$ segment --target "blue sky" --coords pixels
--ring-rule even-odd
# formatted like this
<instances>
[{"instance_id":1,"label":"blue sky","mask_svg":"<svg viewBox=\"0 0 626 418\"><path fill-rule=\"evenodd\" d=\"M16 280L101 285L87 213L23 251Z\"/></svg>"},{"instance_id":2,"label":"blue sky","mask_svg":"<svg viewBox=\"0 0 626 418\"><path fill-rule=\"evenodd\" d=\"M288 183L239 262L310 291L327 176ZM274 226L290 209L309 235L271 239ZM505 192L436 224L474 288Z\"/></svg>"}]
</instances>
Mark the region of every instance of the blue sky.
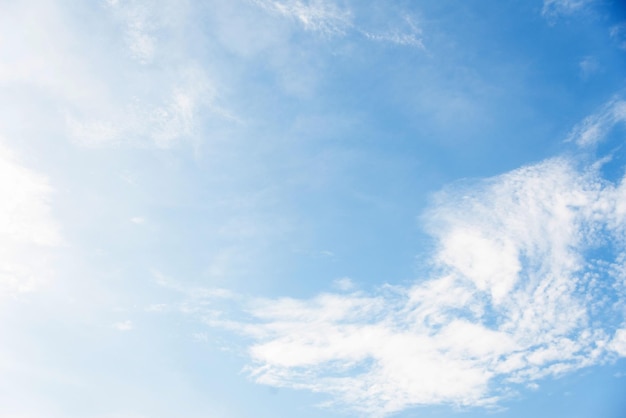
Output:
<instances>
[{"instance_id":1,"label":"blue sky","mask_svg":"<svg viewBox=\"0 0 626 418\"><path fill-rule=\"evenodd\" d=\"M336 0L102 0L91 2L31 0L0 4L0 418L319 417L622 417L626 412L626 191L624 139L626 135L626 9L618 0L466 1Z\"/></svg>"}]
</instances>

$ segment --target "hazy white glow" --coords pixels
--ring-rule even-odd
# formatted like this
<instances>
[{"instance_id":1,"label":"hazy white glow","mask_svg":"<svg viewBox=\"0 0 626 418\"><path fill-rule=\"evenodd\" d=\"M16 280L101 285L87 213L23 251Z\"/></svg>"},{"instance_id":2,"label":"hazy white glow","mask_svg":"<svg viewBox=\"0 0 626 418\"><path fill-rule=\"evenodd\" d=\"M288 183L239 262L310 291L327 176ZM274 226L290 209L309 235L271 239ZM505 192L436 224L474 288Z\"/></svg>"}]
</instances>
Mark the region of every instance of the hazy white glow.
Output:
<instances>
[{"instance_id":1,"label":"hazy white glow","mask_svg":"<svg viewBox=\"0 0 626 418\"><path fill-rule=\"evenodd\" d=\"M59 229L51 214L50 199L52 190L46 178L22 166L13 154L0 142L0 203L0 293L13 294L34 289L50 277L49 248L59 246L62 242Z\"/></svg>"}]
</instances>

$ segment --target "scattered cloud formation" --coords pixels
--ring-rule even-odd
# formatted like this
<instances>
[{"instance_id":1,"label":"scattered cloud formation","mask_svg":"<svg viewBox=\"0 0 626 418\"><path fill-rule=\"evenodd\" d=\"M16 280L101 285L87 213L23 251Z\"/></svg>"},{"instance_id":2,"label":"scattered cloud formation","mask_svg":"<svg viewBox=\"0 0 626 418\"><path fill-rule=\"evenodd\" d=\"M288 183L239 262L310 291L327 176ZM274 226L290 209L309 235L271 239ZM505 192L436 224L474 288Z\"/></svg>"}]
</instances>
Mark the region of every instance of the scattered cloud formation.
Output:
<instances>
[{"instance_id":1,"label":"scattered cloud formation","mask_svg":"<svg viewBox=\"0 0 626 418\"><path fill-rule=\"evenodd\" d=\"M34 290L51 277L51 249L62 244L60 229L53 217L50 201L53 190L46 177L23 166L14 154L0 141L0 204L0 295L5 294L14 295L22 292Z\"/></svg>"},{"instance_id":2,"label":"scattered cloud formation","mask_svg":"<svg viewBox=\"0 0 626 418\"><path fill-rule=\"evenodd\" d=\"M626 180L613 184L604 180L591 168L577 169L577 163L564 158L555 158L470 185L453 186L439 193L422 219L439 246L432 257L432 276L407 287L385 286L375 293L323 294L311 299L249 299L245 308L253 319L245 321L224 320L221 314L210 314L207 323L232 329L254 340L249 347L250 375L258 383L331 394L336 402L369 416L384 416L416 405L449 404L464 406L489 406L514 393L516 385L536 388L542 378L561 374L606 361L625 352L624 321L626 277L621 267L626 253L619 244L626 241ZM343 291L351 289L351 280L337 282ZM608 291L616 298L611 302L600 296Z\"/></svg>"},{"instance_id":3,"label":"scattered cloud formation","mask_svg":"<svg viewBox=\"0 0 626 418\"><path fill-rule=\"evenodd\" d=\"M568 136L567 140L574 142L580 146L589 146L594 145L603 140L608 133L615 125L626 123L626 102L620 98L615 98L607 103L597 112L589 116L576 126Z\"/></svg>"}]
</instances>

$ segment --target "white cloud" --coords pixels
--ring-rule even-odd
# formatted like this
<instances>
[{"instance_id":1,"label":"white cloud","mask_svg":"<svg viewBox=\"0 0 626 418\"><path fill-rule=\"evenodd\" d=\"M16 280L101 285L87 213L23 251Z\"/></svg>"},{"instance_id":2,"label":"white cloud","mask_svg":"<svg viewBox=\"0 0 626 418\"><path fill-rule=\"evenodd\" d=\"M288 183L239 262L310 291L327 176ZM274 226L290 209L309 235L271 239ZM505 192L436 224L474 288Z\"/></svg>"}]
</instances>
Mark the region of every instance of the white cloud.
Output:
<instances>
[{"instance_id":1,"label":"white cloud","mask_svg":"<svg viewBox=\"0 0 626 418\"><path fill-rule=\"evenodd\" d=\"M134 326L131 320L127 320L119 322L118 322L113 325L114 328L120 331L125 332L130 331L134 329Z\"/></svg>"},{"instance_id":2,"label":"white cloud","mask_svg":"<svg viewBox=\"0 0 626 418\"><path fill-rule=\"evenodd\" d=\"M551 17L559 15L568 15L582 10L595 1L596 0L544 0L543 5L542 11L542 15L547 17Z\"/></svg>"},{"instance_id":3,"label":"white cloud","mask_svg":"<svg viewBox=\"0 0 626 418\"><path fill-rule=\"evenodd\" d=\"M617 353L622 357L626 357L626 329L619 329L615 334L609 345L609 348Z\"/></svg>"},{"instance_id":4,"label":"white cloud","mask_svg":"<svg viewBox=\"0 0 626 418\"><path fill-rule=\"evenodd\" d=\"M121 32L131 57L139 66L125 60L114 51L107 51L105 69L93 73L100 77L92 82L105 85L108 91L90 97L90 104L72 103L66 109L66 122L70 135L79 144L89 146L116 145L124 144L139 145L153 144L161 148L168 148L183 140L192 140L199 137L200 116L214 115L221 119L236 119L215 104L216 92L215 87L205 68L181 53L192 47L193 39L180 35L191 22L189 5L185 2L166 0L151 1L137 0L108 0L106 9L112 22L122 23L109 29ZM126 85L120 88L119 80L127 80Z\"/></svg>"},{"instance_id":5,"label":"white cloud","mask_svg":"<svg viewBox=\"0 0 626 418\"><path fill-rule=\"evenodd\" d=\"M14 294L35 289L50 277L50 249L63 244L59 228L51 213L50 200L53 190L46 178L40 174L23 167L13 153L0 142L0 293Z\"/></svg>"},{"instance_id":6,"label":"white cloud","mask_svg":"<svg viewBox=\"0 0 626 418\"><path fill-rule=\"evenodd\" d=\"M342 34L352 26L351 14L348 10L342 9L333 2L326 0L312 0L308 1L294 0L253 0L256 4L269 11L295 20L299 23L307 30L314 31L326 35L331 35Z\"/></svg>"},{"instance_id":7,"label":"white cloud","mask_svg":"<svg viewBox=\"0 0 626 418\"><path fill-rule=\"evenodd\" d=\"M620 123L626 123L626 101L616 98L607 103L596 113L587 117L579 124L575 127L569 135L567 140L575 142L580 146L587 146L594 145L603 140L610 130L616 125Z\"/></svg>"},{"instance_id":8,"label":"white cloud","mask_svg":"<svg viewBox=\"0 0 626 418\"><path fill-rule=\"evenodd\" d=\"M492 405L512 393L517 385L534 388L540 378L559 375L608 360L612 351L625 356L623 332L614 333L613 328L624 320L624 299L608 305L605 295L624 285L618 268L625 252L616 243L626 239L626 182L615 185L600 178L593 169L577 170L576 163L559 157L470 185L450 187L438 194L423 219L439 246L433 255L433 278L405 287L385 286L374 294L323 294L311 299L250 299L245 308L253 320L234 321L214 312L207 324L233 329L253 339L248 351L253 362L247 370L256 382L274 386L304 389L333 395L335 401L369 416L383 416L412 406L429 404ZM609 247L604 260L585 259L588 249ZM622 254L612 258L611 251Z\"/></svg>"}]
</instances>

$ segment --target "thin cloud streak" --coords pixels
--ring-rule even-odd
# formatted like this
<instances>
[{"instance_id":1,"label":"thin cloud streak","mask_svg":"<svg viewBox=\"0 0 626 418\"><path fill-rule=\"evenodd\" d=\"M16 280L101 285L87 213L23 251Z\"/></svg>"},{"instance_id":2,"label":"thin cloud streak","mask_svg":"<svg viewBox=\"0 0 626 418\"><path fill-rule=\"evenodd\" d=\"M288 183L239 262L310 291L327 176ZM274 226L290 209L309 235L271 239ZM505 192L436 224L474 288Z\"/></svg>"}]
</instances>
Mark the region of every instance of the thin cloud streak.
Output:
<instances>
[{"instance_id":1,"label":"thin cloud streak","mask_svg":"<svg viewBox=\"0 0 626 418\"><path fill-rule=\"evenodd\" d=\"M401 28L383 31L362 27L356 23L352 11L348 8L338 6L336 2L320 0L305 2L297 0L253 0L255 4L267 11L286 18L292 19L300 24L304 29L327 37L338 36L344 36L350 33L355 33L371 41L387 43L424 49L421 30L409 16L404 17L402 26L408 26L408 30Z\"/></svg>"},{"instance_id":2,"label":"thin cloud streak","mask_svg":"<svg viewBox=\"0 0 626 418\"><path fill-rule=\"evenodd\" d=\"M597 112L587 117L572 130L567 139L568 142L574 142L580 146L592 146L604 140L606 136L612 128L619 124L626 124L626 102L620 98L615 98L607 103Z\"/></svg>"}]
</instances>

